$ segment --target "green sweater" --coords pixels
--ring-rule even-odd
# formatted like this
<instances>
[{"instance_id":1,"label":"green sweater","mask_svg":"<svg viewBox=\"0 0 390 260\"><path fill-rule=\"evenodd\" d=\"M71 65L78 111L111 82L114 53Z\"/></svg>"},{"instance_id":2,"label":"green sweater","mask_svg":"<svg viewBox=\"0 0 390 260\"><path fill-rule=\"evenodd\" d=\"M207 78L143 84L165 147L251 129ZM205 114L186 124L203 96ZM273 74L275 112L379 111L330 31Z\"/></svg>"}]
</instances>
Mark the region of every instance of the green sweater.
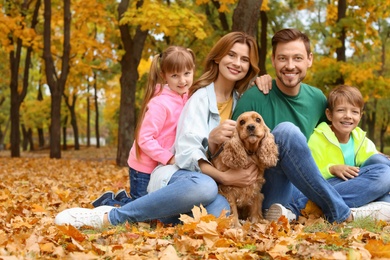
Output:
<instances>
[{"instance_id":1,"label":"green sweater","mask_svg":"<svg viewBox=\"0 0 390 260\"><path fill-rule=\"evenodd\" d=\"M236 120L241 113L248 111L255 111L262 115L263 118L268 127L272 130L274 129L276 125L282 122L290 122L297 125L308 140L314 129L320 122L326 121L325 112L327 101L325 95L318 89L301 82L299 94L295 96L289 96L282 93L276 85L276 81L274 79L272 89L266 96L257 87L253 87L246 91L239 100L233 114L232 119Z\"/></svg>"},{"instance_id":2,"label":"green sweater","mask_svg":"<svg viewBox=\"0 0 390 260\"><path fill-rule=\"evenodd\" d=\"M309 140L308 144L314 159L322 174L325 179L336 177L329 172L329 168L334 165L344 165L345 163L344 157L338 139L327 123L323 122L315 129ZM360 167L371 155L378 153L374 143L366 137L366 133L360 128L356 127L352 132L354 143L354 156L355 166Z\"/></svg>"}]
</instances>

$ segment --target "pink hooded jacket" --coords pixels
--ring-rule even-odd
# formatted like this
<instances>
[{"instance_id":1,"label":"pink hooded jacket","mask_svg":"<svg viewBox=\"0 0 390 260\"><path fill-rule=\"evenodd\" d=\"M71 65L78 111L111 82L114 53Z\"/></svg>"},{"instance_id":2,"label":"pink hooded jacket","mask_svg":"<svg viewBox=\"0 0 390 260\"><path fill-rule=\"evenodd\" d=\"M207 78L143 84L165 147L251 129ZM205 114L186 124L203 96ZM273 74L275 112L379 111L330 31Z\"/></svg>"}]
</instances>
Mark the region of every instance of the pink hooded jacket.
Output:
<instances>
[{"instance_id":1,"label":"pink hooded jacket","mask_svg":"<svg viewBox=\"0 0 390 260\"><path fill-rule=\"evenodd\" d=\"M188 93L181 96L177 93L173 91L166 85L164 85L163 90L160 94L152 98L148 104L144 119L141 125L139 133L138 142L139 147L141 148L139 161L136 157L136 149L134 143L130 151L128 162L129 167L140 172L150 174L159 163L166 165L174 154L174 150L173 146L175 141L177 124L181 112L188 98Z\"/></svg>"}]
</instances>

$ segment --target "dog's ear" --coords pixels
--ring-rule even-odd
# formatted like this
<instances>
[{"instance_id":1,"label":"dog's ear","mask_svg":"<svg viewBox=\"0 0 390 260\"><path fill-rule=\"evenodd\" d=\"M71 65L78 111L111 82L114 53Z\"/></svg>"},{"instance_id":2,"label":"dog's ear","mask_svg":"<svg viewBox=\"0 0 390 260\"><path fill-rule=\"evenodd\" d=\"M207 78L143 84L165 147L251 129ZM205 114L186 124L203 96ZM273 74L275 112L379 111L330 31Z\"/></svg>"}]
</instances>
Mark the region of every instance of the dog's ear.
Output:
<instances>
[{"instance_id":1,"label":"dog's ear","mask_svg":"<svg viewBox=\"0 0 390 260\"><path fill-rule=\"evenodd\" d=\"M226 141L224 146L223 151L221 154L221 159L224 164L228 167L234 169L238 169L247 168L250 164L251 162L246 153L243 144L238 135L237 131L236 130L233 136L230 140Z\"/></svg>"},{"instance_id":2,"label":"dog's ear","mask_svg":"<svg viewBox=\"0 0 390 260\"><path fill-rule=\"evenodd\" d=\"M276 166L278 159L278 148L275 142L273 134L268 130L265 135L262 141L261 142L260 146L256 153L259 159L267 169L271 167Z\"/></svg>"}]
</instances>

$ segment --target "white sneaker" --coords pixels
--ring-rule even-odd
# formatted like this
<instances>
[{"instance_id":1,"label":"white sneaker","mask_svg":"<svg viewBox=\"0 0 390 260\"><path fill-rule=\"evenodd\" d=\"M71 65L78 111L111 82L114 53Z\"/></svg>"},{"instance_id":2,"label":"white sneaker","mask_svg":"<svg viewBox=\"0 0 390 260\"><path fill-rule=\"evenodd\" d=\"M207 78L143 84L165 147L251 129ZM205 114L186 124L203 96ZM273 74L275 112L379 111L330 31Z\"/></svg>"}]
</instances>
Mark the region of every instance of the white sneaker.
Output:
<instances>
[{"instance_id":1,"label":"white sneaker","mask_svg":"<svg viewBox=\"0 0 390 260\"><path fill-rule=\"evenodd\" d=\"M77 228L84 226L90 226L96 228L101 228L103 225L103 220L104 214L108 212L115 207L109 206L101 206L93 209L83 208L75 208L67 209L61 212L56 216L54 221L56 225L63 225L68 224L73 226Z\"/></svg>"},{"instance_id":2,"label":"white sneaker","mask_svg":"<svg viewBox=\"0 0 390 260\"><path fill-rule=\"evenodd\" d=\"M276 203L277 204L272 204L270 208L268 210L265 216L266 219L270 221L277 221L283 214L289 221L296 220L296 215L290 210L281 205Z\"/></svg>"},{"instance_id":3,"label":"white sneaker","mask_svg":"<svg viewBox=\"0 0 390 260\"><path fill-rule=\"evenodd\" d=\"M386 202L379 201L375 202L372 202L358 208L351 208L351 212L354 219L361 218L370 217L376 220L390 221L390 203Z\"/></svg>"}]
</instances>

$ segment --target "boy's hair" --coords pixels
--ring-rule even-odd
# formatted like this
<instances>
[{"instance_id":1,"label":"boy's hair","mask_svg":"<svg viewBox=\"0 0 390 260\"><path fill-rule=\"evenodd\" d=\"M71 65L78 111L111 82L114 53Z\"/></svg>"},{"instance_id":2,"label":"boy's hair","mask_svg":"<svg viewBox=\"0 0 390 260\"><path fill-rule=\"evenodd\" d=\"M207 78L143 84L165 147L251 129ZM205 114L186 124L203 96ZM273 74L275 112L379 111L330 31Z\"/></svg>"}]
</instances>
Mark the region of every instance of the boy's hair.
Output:
<instances>
[{"instance_id":1,"label":"boy's hair","mask_svg":"<svg viewBox=\"0 0 390 260\"><path fill-rule=\"evenodd\" d=\"M357 107L359 107L361 112L363 112L364 106L364 100L362 95L358 88L352 86L346 85L340 85L331 90L328 96L328 109L332 112L337 103L341 100L345 101Z\"/></svg>"},{"instance_id":2,"label":"boy's hair","mask_svg":"<svg viewBox=\"0 0 390 260\"><path fill-rule=\"evenodd\" d=\"M275 34L272 38L272 55L274 56L276 52L277 45L280 43L286 43L298 40L302 40L305 46L307 53L308 57L311 53L310 40L307 35L294 28L287 28L279 31L275 33Z\"/></svg>"},{"instance_id":3,"label":"boy's hair","mask_svg":"<svg viewBox=\"0 0 390 260\"><path fill-rule=\"evenodd\" d=\"M242 94L248 87L251 80L256 76L259 71L258 64L259 57L258 56L258 50L256 40L251 36L243 32L232 32L223 36L212 48L206 58L204 68L204 73L200 77L193 85L190 90L190 95L192 95L195 91L208 85L215 81L217 79L219 72L219 65L215 62L218 62L227 55L235 43L240 43L245 44L249 47L249 52L250 66L246 76L242 79L236 82L235 87L234 87L239 94Z\"/></svg>"},{"instance_id":4,"label":"boy's hair","mask_svg":"<svg viewBox=\"0 0 390 260\"><path fill-rule=\"evenodd\" d=\"M148 82L146 87L144 100L139 114L135 131L134 136L137 160L139 158L140 152L140 148L137 142L139 135L140 128L146 112L147 106L150 100L155 96L159 95L163 91L164 80L163 75L167 73L178 73L187 70L195 70L195 56L194 52L190 49L179 46L170 46L162 53L158 54L153 57L148 77Z\"/></svg>"}]
</instances>

